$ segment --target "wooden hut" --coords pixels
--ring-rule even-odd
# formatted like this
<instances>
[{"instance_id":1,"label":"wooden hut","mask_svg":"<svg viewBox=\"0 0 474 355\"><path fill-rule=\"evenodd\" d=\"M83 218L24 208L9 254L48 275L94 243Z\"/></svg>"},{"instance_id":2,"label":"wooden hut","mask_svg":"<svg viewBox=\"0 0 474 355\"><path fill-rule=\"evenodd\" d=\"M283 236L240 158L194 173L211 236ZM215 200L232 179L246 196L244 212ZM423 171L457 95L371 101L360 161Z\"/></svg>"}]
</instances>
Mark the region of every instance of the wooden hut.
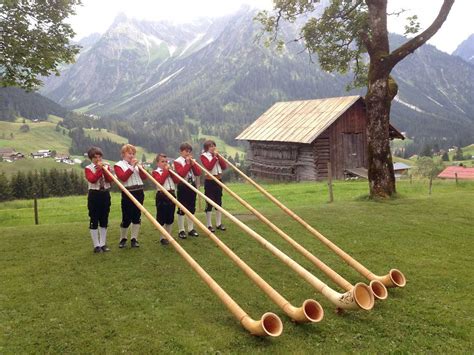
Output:
<instances>
[{"instance_id":1,"label":"wooden hut","mask_svg":"<svg viewBox=\"0 0 474 355\"><path fill-rule=\"evenodd\" d=\"M359 96L341 97L311 100L284 102L277 102L239 135L236 139L249 141L250 147L247 157L252 175L256 177L282 181L322 180L328 177L328 162L331 162L332 176L337 179L342 179L348 169L361 168L367 169L368 165L367 155L366 114L364 100ZM390 132L391 138L404 138L402 134L390 125Z\"/></svg>"}]
</instances>

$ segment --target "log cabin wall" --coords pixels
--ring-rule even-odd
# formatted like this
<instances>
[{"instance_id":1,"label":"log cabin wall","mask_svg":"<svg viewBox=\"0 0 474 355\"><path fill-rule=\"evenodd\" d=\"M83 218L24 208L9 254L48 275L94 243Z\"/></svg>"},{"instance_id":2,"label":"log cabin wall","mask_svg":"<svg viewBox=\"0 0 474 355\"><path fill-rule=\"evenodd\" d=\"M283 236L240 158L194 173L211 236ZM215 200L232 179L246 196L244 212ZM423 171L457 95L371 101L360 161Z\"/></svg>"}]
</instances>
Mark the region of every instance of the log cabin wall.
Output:
<instances>
[{"instance_id":1,"label":"log cabin wall","mask_svg":"<svg viewBox=\"0 0 474 355\"><path fill-rule=\"evenodd\" d=\"M317 170L315 162L315 152L313 144L298 144L298 152L297 159L295 163L296 167L296 171L295 180L300 181L313 181L317 179Z\"/></svg>"},{"instance_id":2,"label":"log cabin wall","mask_svg":"<svg viewBox=\"0 0 474 355\"><path fill-rule=\"evenodd\" d=\"M252 176L260 178L269 179L279 181L296 181L296 165L298 153L298 145L292 143L270 142L264 142L250 141L250 150L247 157L247 160L250 164L250 169Z\"/></svg>"},{"instance_id":3,"label":"log cabin wall","mask_svg":"<svg viewBox=\"0 0 474 355\"><path fill-rule=\"evenodd\" d=\"M328 163L330 160L330 144L328 130L326 130L314 141L312 145L315 153L315 165L317 173L316 180L323 180L327 179L328 175L328 169L327 171Z\"/></svg>"}]
</instances>

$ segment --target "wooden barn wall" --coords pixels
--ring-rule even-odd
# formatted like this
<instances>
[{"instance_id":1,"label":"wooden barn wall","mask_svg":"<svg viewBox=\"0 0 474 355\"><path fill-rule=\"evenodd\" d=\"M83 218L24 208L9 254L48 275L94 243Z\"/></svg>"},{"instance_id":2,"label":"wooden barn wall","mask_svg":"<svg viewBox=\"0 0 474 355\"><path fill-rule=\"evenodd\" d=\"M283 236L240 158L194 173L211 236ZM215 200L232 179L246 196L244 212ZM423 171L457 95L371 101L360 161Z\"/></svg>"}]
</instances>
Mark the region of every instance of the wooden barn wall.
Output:
<instances>
[{"instance_id":1,"label":"wooden barn wall","mask_svg":"<svg viewBox=\"0 0 474 355\"><path fill-rule=\"evenodd\" d=\"M296 181L312 181L317 180L317 170L315 162L315 153L314 146L310 144L298 144L298 154L296 164Z\"/></svg>"},{"instance_id":2,"label":"wooden barn wall","mask_svg":"<svg viewBox=\"0 0 474 355\"><path fill-rule=\"evenodd\" d=\"M296 180L296 165L298 153L298 145L292 143L270 142L260 142L250 141L250 148L247 160L250 164L250 170L253 176L255 177L280 181L292 181Z\"/></svg>"},{"instance_id":3,"label":"wooden barn wall","mask_svg":"<svg viewBox=\"0 0 474 355\"><path fill-rule=\"evenodd\" d=\"M328 175L328 163L330 159L330 144L328 130L327 130L322 134L314 141L312 145L314 152L315 160L316 180L323 180L327 179Z\"/></svg>"},{"instance_id":4,"label":"wooden barn wall","mask_svg":"<svg viewBox=\"0 0 474 355\"><path fill-rule=\"evenodd\" d=\"M362 103L358 102L348 110L326 130L329 138L330 150L330 157L332 168L332 174L335 179L344 179L344 160L343 137L344 134L352 134L356 133L361 134L362 144L358 147L357 154L359 155L358 159L361 159L363 167L368 168L366 146L367 148L366 123L365 109Z\"/></svg>"}]
</instances>

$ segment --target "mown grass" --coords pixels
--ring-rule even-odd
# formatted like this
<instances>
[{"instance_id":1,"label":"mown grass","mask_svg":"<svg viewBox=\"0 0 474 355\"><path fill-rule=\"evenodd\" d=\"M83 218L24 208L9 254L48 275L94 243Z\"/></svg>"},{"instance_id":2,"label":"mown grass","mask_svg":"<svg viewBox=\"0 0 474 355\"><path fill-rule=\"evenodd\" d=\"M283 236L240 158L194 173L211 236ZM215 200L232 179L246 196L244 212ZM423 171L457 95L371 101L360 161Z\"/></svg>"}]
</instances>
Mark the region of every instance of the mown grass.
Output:
<instances>
[{"instance_id":1,"label":"mown grass","mask_svg":"<svg viewBox=\"0 0 474 355\"><path fill-rule=\"evenodd\" d=\"M6 147L13 148L18 152L28 155L31 153L41 149L46 149L55 150L59 153L67 153L71 144L71 139L68 135L64 135L61 130L57 132L55 129L56 127L56 123L46 121L40 122L35 122L27 121L26 124L28 124L30 129L27 133L20 132L20 127L24 124L17 122L8 122L0 121L0 132L2 132L2 137L0 137L0 147ZM13 138L11 138L11 134L13 134Z\"/></svg>"},{"instance_id":2,"label":"mown grass","mask_svg":"<svg viewBox=\"0 0 474 355\"><path fill-rule=\"evenodd\" d=\"M267 353L388 352L473 353L473 312L474 308L472 271L474 184L466 182L435 181L432 196L428 195L428 181L398 183L399 197L390 201L376 202L367 200L367 182L335 182L335 203L327 204L327 186L323 183L277 184L265 185L269 190L324 234L376 273L385 274L392 266L401 269L409 279L406 288L390 290L388 300L381 302L370 312L347 312L337 315L332 305L288 268L235 226L227 222L228 230L218 235L226 243L288 300L298 307L306 298L316 298L325 308L325 319L319 324L295 325L217 249L213 243L203 236L179 242L255 320L267 311L276 312L284 321L284 332L278 339L260 339L248 334L206 286L170 246L165 248L158 244L158 234L148 221L143 221L140 250L119 250L117 246L120 214L120 195L113 194L109 239L112 251L107 254L93 255L88 228L85 196L39 200L40 226L33 225L32 201L16 201L0 204L0 266L1 274L0 353L96 353L100 352L155 353L161 352L190 353ZM360 277L247 184L231 184L234 190L351 282L362 281ZM328 279L226 195L223 204L242 220L322 280ZM154 213L152 191L146 195L146 207ZM203 220L203 212L197 214Z\"/></svg>"}]
</instances>

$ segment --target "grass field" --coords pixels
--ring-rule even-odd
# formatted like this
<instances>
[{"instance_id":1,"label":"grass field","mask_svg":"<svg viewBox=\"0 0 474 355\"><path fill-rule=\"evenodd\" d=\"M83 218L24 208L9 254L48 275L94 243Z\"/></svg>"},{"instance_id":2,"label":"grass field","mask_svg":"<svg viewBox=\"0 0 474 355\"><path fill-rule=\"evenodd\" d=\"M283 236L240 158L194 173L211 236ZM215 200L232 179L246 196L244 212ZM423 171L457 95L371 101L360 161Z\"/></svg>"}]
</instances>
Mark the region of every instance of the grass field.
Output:
<instances>
[{"instance_id":1,"label":"grass field","mask_svg":"<svg viewBox=\"0 0 474 355\"><path fill-rule=\"evenodd\" d=\"M408 352L415 353L470 353L474 351L472 313L474 309L472 266L474 241L474 184L466 182L435 181L430 197L426 180L398 183L399 198L384 202L374 202L367 200L367 182L335 182L335 203L327 204L327 186L323 183L277 184L265 185L271 192L328 237L376 273L384 274L393 266L405 272L408 282L405 289L389 289L389 298L369 312L347 312L341 315L334 313L334 306L251 238L225 220L228 230L218 233L222 240L296 307L309 297L318 300L325 309L325 318L318 324L295 325L204 236L179 242L241 306L255 320L268 310L277 313L284 323L284 333L277 339L260 339L248 334L171 246L160 247L158 234L147 220L143 220L140 249L119 250L117 246L120 220L120 195L113 194L109 233L110 254L93 254L89 235L85 196L39 200L39 226L33 224L32 201L14 201L0 204L0 265L2 285L0 289L0 353L261 353ZM232 188L311 251L352 282L362 281L361 277L246 184L232 184ZM230 211L322 280L327 278L225 194L224 204ZM145 205L154 215L154 197L151 191L146 194ZM203 212L197 215L203 221Z\"/></svg>"},{"instance_id":2,"label":"grass field","mask_svg":"<svg viewBox=\"0 0 474 355\"><path fill-rule=\"evenodd\" d=\"M2 136L0 138L0 147L6 147L13 148L18 152L28 155L32 152L42 149L46 149L55 150L59 153L68 153L71 143L71 139L67 134L63 135L62 130L58 132L55 131L56 123L46 121L33 123L28 121L27 123L31 129L25 133L20 132L20 128L24 123L0 121L0 132L2 132ZM11 134L13 134L13 138L11 138Z\"/></svg>"}]
</instances>

